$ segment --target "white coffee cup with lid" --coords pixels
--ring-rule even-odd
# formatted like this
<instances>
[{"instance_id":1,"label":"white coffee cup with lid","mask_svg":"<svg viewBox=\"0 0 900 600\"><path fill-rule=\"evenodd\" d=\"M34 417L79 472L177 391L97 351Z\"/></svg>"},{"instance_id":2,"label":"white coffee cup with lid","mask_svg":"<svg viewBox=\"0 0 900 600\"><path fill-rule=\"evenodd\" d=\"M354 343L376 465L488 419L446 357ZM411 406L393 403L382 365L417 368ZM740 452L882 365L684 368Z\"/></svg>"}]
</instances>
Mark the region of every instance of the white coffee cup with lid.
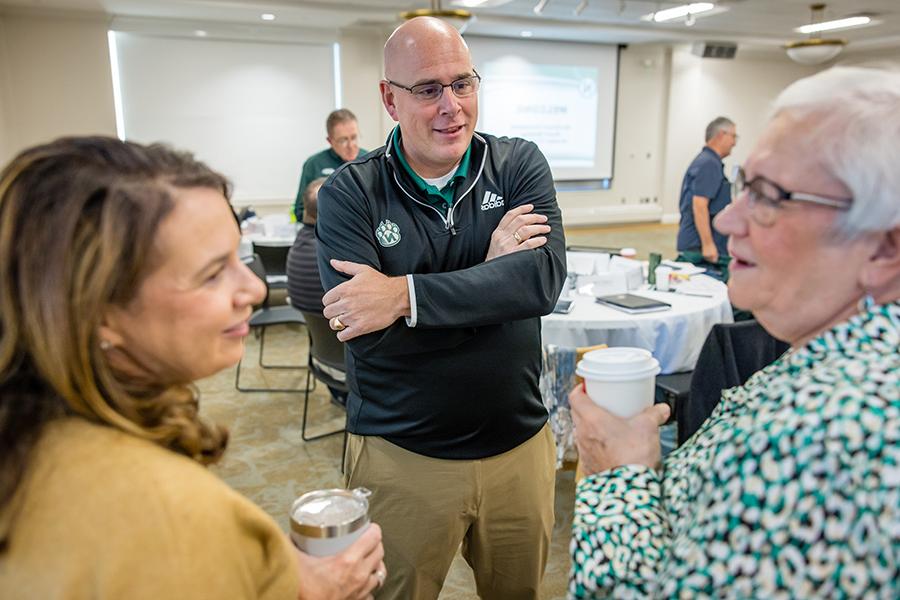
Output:
<instances>
[{"instance_id":1,"label":"white coffee cup with lid","mask_svg":"<svg viewBox=\"0 0 900 600\"><path fill-rule=\"evenodd\" d=\"M365 532L369 525L368 510L368 498L372 493L363 487L352 490L338 489L327 489L308 492L295 500L290 511L291 539L301 551L314 556L328 556L336 554L348 547Z\"/></svg>"},{"instance_id":2,"label":"white coffee cup with lid","mask_svg":"<svg viewBox=\"0 0 900 600\"><path fill-rule=\"evenodd\" d=\"M596 350L586 353L576 368L576 374L585 379L587 394L597 405L622 418L630 418L653 404L655 392L655 377L660 371L659 363L649 351L640 348L626 347L613 347Z\"/></svg>"}]
</instances>

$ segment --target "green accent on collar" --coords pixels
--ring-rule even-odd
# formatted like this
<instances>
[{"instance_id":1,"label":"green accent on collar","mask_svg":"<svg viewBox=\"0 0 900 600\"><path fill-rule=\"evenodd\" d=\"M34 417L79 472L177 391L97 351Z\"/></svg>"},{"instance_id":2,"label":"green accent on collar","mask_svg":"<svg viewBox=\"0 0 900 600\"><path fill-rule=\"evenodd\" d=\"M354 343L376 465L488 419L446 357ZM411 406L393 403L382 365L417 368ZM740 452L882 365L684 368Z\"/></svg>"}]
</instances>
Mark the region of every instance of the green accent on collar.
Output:
<instances>
[{"instance_id":1,"label":"green accent on collar","mask_svg":"<svg viewBox=\"0 0 900 600\"><path fill-rule=\"evenodd\" d=\"M400 129L398 125L394 130L393 135L394 150L399 161L420 191L425 193L430 204L445 211L453 204L455 188L457 181L465 178L468 174L471 150L471 143L464 154L451 180L441 189L429 184L410 167L402 151L401 145Z\"/></svg>"}]
</instances>

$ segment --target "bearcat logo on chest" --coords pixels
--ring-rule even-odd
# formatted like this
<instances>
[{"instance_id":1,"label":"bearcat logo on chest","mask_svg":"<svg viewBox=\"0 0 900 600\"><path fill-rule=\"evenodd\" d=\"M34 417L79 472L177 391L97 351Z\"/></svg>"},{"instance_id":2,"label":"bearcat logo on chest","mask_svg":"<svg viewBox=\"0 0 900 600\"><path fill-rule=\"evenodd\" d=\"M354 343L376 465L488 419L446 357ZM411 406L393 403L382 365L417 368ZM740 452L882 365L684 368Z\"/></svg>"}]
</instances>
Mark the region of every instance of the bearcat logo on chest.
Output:
<instances>
[{"instance_id":1,"label":"bearcat logo on chest","mask_svg":"<svg viewBox=\"0 0 900 600\"><path fill-rule=\"evenodd\" d=\"M481 210L484 211L497 208L502 208L504 205L503 197L493 192L486 191L481 204Z\"/></svg>"},{"instance_id":2,"label":"bearcat logo on chest","mask_svg":"<svg viewBox=\"0 0 900 600\"><path fill-rule=\"evenodd\" d=\"M396 245L402 239L398 225L389 220L382 220L376 229L375 234L378 241L383 247L391 247Z\"/></svg>"}]
</instances>

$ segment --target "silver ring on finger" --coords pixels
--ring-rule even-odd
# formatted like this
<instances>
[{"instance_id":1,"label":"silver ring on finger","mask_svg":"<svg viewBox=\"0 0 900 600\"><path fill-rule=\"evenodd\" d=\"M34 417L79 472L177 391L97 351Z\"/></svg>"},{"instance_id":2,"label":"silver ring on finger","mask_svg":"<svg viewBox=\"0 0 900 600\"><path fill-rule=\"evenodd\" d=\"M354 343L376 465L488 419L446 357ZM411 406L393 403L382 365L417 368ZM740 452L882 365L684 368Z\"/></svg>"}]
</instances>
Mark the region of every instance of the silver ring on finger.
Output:
<instances>
[{"instance_id":1,"label":"silver ring on finger","mask_svg":"<svg viewBox=\"0 0 900 600\"><path fill-rule=\"evenodd\" d=\"M513 236L517 243L522 243L523 240L518 231L517 229L515 232L514 230Z\"/></svg>"},{"instance_id":2,"label":"silver ring on finger","mask_svg":"<svg viewBox=\"0 0 900 600\"><path fill-rule=\"evenodd\" d=\"M384 584L386 577L386 572L382 569L377 569L373 574L378 581L378 588L380 589Z\"/></svg>"}]
</instances>

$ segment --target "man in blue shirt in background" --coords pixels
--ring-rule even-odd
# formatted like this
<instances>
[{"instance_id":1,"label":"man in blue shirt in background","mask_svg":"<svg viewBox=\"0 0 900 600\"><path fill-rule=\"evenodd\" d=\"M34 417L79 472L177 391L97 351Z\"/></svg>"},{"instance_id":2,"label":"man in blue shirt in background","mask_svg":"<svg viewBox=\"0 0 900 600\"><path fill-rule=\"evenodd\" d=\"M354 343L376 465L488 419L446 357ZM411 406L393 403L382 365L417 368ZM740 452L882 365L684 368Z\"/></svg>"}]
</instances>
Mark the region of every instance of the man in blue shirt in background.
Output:
<instances>
[{"instance_id":1,"label":"man in blue shirt in background","mask_svg":"<svg viewBox=\"0 0 900 600\"><path fill-rule=\"evenodd\" d=\"M688 168L683 180L679 205L681 216L677 240L678 260L685 261L707 268L708 272L727 281L728 275L727 267L730 260L727 254L727 237L712 228L712 219L731 202L730 183L724 174L722 160L730 154L737 141L736 126L729 118L719 116L706 127L706 144Z\"/></svg>"}]
</instances>

